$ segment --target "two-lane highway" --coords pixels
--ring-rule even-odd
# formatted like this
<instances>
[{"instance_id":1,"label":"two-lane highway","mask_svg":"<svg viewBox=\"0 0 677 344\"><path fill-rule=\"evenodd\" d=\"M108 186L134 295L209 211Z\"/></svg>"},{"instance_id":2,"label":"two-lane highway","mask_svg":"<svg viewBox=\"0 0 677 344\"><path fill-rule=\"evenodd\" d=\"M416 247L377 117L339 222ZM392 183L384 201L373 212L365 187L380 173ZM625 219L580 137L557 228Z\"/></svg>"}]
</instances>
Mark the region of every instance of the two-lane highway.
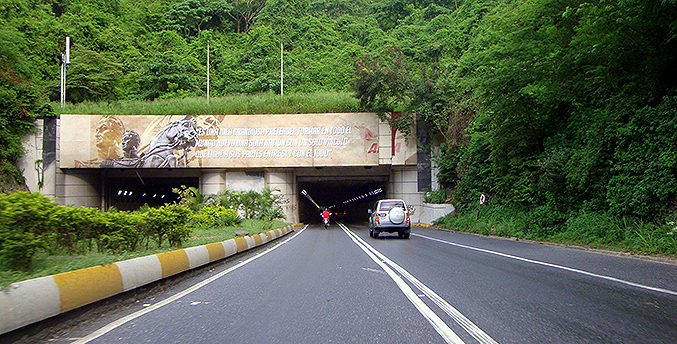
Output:
<instances>
[{"instance_id":1,"label":"two-lane highway","mask_svg":"<svg viewBox=\"0 0 677 344\"><path fill-rule=\"evenodd\" d=\"M370 238L365 225L333 225L327 230L318 224L299 230L255 253L220 265L143 302L139 310L112 312L53 338L54 343L432 343L674 343L677 337L677 266L574 249L415 227L409 240L387 235L378 239Z\"/></svg>"}]
</instances>

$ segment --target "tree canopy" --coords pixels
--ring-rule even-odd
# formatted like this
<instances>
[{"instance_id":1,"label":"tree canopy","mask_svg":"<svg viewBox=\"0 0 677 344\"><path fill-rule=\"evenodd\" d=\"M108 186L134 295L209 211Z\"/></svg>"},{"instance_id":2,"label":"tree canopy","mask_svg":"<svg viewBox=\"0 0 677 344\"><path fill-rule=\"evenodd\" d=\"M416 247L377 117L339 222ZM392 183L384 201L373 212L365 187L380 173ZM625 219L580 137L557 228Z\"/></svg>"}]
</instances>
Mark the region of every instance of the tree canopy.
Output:
<instances>
[{"instance_id":1,"label":"tree canopy","mask_svg":"<svg viewBox=\"0 0 677 344\"><path fill-rule=\"evenodd\" d=\"M30 118L48 114L42 100L58 100L59 59L65 35L71 37L72 55L68 72L69 102L193 97L206 95L206 45L209 40L211 96L280 91L280 43L284 46L285 92L354 91L364 109L379 112L392 126L405 131L416 117L427 124L442 147L440 180L460 209L481 191L502 202L558 214L592 211L662 221L677 210L677 93L677 0L530 0L357 0L160 0L70 1L0 0L0 67L14 72L2 75L2 121L8 121L27 112ZM3 122L1 140L13 135ZM8 152L1 159L14 159Z\"/></svg>"}]
</instances>

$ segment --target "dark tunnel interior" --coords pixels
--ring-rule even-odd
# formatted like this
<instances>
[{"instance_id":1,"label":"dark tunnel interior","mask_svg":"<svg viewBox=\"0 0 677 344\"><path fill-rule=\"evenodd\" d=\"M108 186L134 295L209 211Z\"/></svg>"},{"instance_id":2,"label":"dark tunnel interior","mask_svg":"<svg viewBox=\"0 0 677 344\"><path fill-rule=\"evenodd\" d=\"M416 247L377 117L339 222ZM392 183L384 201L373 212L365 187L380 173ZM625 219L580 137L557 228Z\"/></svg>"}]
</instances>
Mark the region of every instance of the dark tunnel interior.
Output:
<instances>
[{"instance_id":1,"label":"dark tunnel interior","mask_svg":"<svg viewBox=\"0 0 677 344\"><path fill-rule=\"evenodd\" d=\"M184 177L182 178L108 178L106 182L106 196L107 204L120 210L135 210L146 204L153 207L173 202L178 199L178 194L174 193L171 189L179 188L183 185L189 187L198 187L199 183L199 178L194 178Z\"/></svg>"},{"instance_id":2,"label":"dark tunnel interior","mask_svg":"<svg viewBox=\"0 0 677 344\"><path fill-rule=\"evenodd\" d=\"M347 223L355 223L366 222L368 218L367 210L377 200L385 197L386 193L387 182L370 180L348 180L336 178L336 180L298 181L299 199L299 215L302 223L321 223L321 211L318 207L322 208L329 207L332 214L332 219ZM315 203L303 194L301 190L305 190Z\"/></svg>"},{"instance_id":3,"label":"dark tunnel interior","mask_svg":"<svg viewBox=\"0 0 677 344\"><path fill-rule=\"evenodd\" d=\"M368 218L367 210L378 200L384 198L387 193L388 175L376 175L372 176L349 174L342 175L333 170L329 175L310 175L297 178L299 221L305 223L321 223L321 208L329 207L332 213L332 219L347 223L365 223ZM187 176L175 176L169 177L149 176L139 177L135 175L132 177L126 176L109 177L105 179L105 201L108 207L114 207L120 210L135 210L146 204L153 206L158 206L176 201L179 197L171 190L184 185L190 187L199 187L199 177ZM300 192L303 190L314 200L312 201Z\"/></svg>"}]
</instances>

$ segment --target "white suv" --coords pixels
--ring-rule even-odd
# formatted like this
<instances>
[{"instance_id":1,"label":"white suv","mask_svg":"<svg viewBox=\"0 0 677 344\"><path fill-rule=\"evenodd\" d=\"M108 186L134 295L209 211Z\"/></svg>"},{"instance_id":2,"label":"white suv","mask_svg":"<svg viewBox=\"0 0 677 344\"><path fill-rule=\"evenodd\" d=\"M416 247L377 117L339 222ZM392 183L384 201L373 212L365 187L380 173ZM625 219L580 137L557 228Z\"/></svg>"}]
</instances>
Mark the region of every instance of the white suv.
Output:
<instances>
[{"instance_id":1,"label":"white suv","mask_svg":"<svg viewBox=\"0 0 677 344\"><path fill-rule=\"evenodd\" d=\"M368 209L369 217L370 237L378 238L381 232L398 233L399 237L404 238L409 238L411 229L410 214L410 210L404 200L398 199L384 199L376 202L372 209Z\"/></svg>"}]
</instances>

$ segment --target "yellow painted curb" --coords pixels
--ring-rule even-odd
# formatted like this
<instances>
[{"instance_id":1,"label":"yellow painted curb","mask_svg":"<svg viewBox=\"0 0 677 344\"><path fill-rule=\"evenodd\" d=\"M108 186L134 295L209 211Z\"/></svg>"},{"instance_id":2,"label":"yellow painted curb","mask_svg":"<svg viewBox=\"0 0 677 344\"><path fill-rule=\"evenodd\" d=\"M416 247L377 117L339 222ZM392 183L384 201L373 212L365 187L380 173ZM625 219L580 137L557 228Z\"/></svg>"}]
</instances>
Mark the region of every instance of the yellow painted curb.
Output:
<instances>
[{"instance_id":1,"label":"yellow painted curb","mask_svg":"<svg viewBox=\"0 0 677 344\"><path fill-rule=\"evenodd\" d=\"M61 304L61 312L65 312L76 308L105 298L116 294L122 292L122 279L118 267L114 264L107 264L58 274L53 276L60 292Z\"/></svg>"},{"instance_id":2,"label":"yellow painted curb","mask_svg":"<svg viewBox=\"0 0 677 344\"><path fill-rule=\"evenodd\" d=\"M246 250L249 248L246 239L243 237L236 237L238 238L234 238L234 240L237 246L237 251L238 253Z\"/></svg>"},{"instance_id":3,"label":"yellow painted curb","mask_svg":"<svg viewBox=\"0 0 677 344\"><path fill-rule=\"evenodd\" d=\"M262 244L263 242L263 241L260 235L258 234L256 234L251 237L253 237L255 241L255 245L258 246Z\"/></svg>"},{"instance_id":4,"label":"yellow painted curb","mask_svg":"<svg viewBox=\"0 0 677 344\"><path fill-rule=\"evenodd\" d=\"M0 293L0 335L21 327L138 287L191 269L189 255L193 261L193 268L236 254L280 237L292 231L297 224L284 227L269 231L264 234L242 237L219 242L131 259L124 261L77 270L19 282L11 284L5 292Z\"/></svg>"},{"instance_id":5,"label":"yellow painted curb","mask_svg":"<svg viewBox=\"0 0 677 344\"><path fill-rule=\"evenodd\" d=\"M189 269L189 263L187 255L183 249L162 253L156 254L161 263L162 269L163 278L185 271Z\"/></svg>"},{"instance_id":6,"label":"yellow painted curb","mask_svg":"<svg viewBox=\"0 0 677 344\"><path fill-rule=\"evenodd\" d=\"M213 262L220 259L225 258L225 250L223 244L220 242L216 242L218 243L213 243L205 245L209 253L209 262Z\"/></svg>"}]
</instances>

